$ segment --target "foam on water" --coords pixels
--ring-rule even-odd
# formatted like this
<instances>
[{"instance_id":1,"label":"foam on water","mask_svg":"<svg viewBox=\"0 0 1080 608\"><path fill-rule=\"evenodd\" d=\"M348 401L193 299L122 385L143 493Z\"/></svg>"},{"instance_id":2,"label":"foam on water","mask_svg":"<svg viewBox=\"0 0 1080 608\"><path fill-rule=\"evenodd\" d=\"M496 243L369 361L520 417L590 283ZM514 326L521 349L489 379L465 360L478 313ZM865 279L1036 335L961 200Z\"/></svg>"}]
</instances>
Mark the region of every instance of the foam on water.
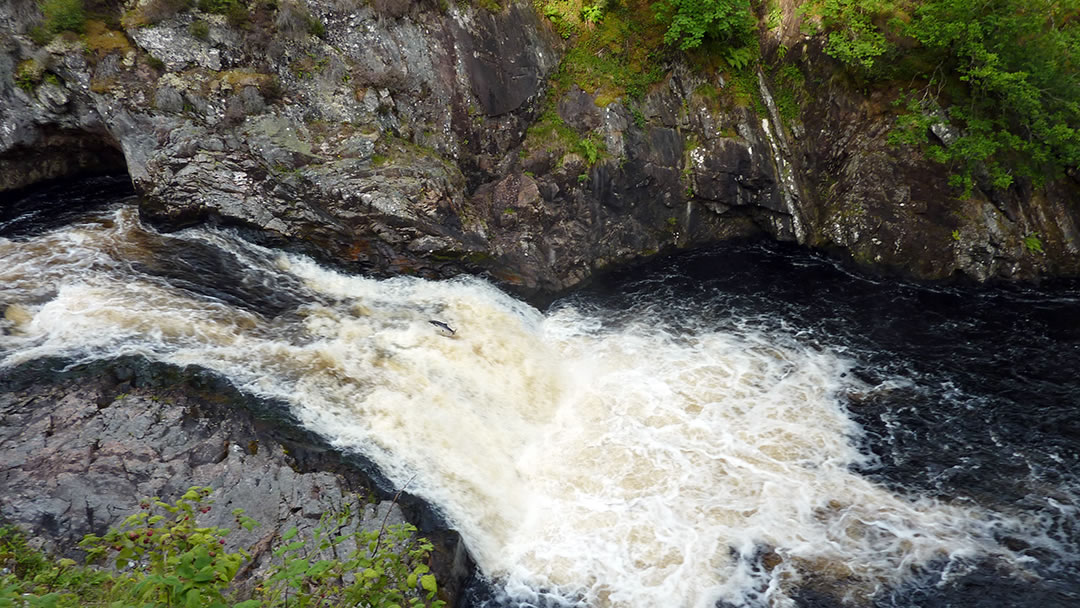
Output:
<instances>
[{"instance_id":1,"label":"foam on water","mask_svg":"<svg viewBox=\"0 0 1080 608\"><path fill-rule=\"evenodd\" d=\"M735 605L788 605L788 593L802 578L838 582L854 599L865 598L932 562L1009 552L992 541L997 530L1020 525L976 508L893 494L852 471L869 457L859 449L861 431L841 405L845 392L864 389L847 372L852 363L833 352L816 350L783 335L746 328L719 330L715 319L689 317L670 325L657 302L616 323L599 309L567 302L545 315L475 278L433 283L415 279L376 280L336 273L300 256L275 253L205 229L168 237L208 243L304 305L272 316L189 293L138 269L159 249L146 245L160 236L140 226L129 210L29 240L0 241L0 302L9 312L0 345L2 367L49 355L84 360L134 353L174 364L198 364L227 376L244 390L292 403L299 420L341 447L366 454L394 482L438 506L464 538L482 572L523 602L541 595L590 606L711 606L721 599ZM452 338L441 335L427 321L441 320L458 330Z\"/></svg>"}]
</instances>

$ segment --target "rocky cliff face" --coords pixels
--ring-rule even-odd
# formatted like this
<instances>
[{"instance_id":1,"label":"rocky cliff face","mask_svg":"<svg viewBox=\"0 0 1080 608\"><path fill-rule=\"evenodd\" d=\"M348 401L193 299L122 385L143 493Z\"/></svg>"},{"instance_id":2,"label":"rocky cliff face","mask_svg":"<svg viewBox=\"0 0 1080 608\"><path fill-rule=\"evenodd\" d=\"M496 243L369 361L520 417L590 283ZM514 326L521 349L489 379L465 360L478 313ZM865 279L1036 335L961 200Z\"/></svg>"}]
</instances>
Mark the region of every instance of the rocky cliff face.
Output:
<instances>
[{"instance_id":1,"label":"rocky cliff face","mask_svg":"<svg viewBox=\"0 0 1080 608\"><path fill-rule=\"evenodd\" d=\"M40 17L33 0L15 0L0 7L4 45L0 54L0 189L10 189L80 171L126 168L141 196L144 215L172 227L213 220L253 228L257 238L298 247L359 271L441 277L463 272L485 273L522 293L554 293L574 286L601 269L667 250L762 234L838 252L863 265L930 280L962 275L978 280L1078 274L1080 242L1077 182L960 198L946 186L945 170L885 141L894 117L884 99L863 96L842 82L814 39L801 39L793 2L785 11L782 26L762 35L767 57L782 40L806 83L798 116L782 116L773 100L774 77L759 74L761 106L731 104L723 76L671 63L666 77L637 101L599 99L575 87L554 95L546 83L562 58L563 43L525 1L494 12L474 6L383 1L317 0L251 4L241 17L162 8L164 0L143 0L125 7L121 23L90 20L84 36L59 36L42 49L27 34Z\"/></svg>"},{"instance_id":2,"label":"rocky cliff face","mask_svg":"<svg viewBox=\"0 0 1080 608\"><path fill-rule=\"evenodd\" d=\"M866 97L853 92L848 84L829 76L834 67L812 43L800 46L797 60L807 73L809 102L795 128L807 134L795 140L800 169L797 173L806 199L813 203L804 207L810 226L805 242L811 246L840 251L862 266L892 274L932 280L959 278L981 282L996 279L1030 280L1051 276L1076 276L1080 270L1080 182L1071 177L1038 190L1025 183L1003 192L988 187L965 197L948 185L948 170L925 159L916 149L887 143L896 115L890 104L889 91L877 91Z\"/></svg>"}]
</instances>

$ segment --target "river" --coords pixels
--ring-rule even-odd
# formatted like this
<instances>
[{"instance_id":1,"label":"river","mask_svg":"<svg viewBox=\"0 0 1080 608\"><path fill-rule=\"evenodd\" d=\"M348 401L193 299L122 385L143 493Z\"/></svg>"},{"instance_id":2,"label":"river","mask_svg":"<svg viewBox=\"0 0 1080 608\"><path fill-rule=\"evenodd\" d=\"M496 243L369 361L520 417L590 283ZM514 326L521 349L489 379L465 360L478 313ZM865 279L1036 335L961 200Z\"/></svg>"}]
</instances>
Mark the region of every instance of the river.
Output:
<instances>
[{"instance_id":1,"label":"river","mask_svg":"<svg viewBox=\"0 0 1080 608\"><path fill-rule=\"evenodd\" d=\"M342 273L303 256L259 247L224 229L203 226L165 235L140 223L133 198L116 181L100 180L40 192L0 218L0 370L50 356L76 364L128 355L212 370L247 393L287 403L298 420L340 449L370 459L391 482L428 501L462 534L483 579L469 594L475 606L687 607L736 606L1054 606L1080 606L1080 289L1075 285L975 288L921 286L857 275L806 251L768 244L740 244L677 256L609 276L540 310L474 277L435 282L412 278L376 279Z\"/></svg>"}]
</instances>

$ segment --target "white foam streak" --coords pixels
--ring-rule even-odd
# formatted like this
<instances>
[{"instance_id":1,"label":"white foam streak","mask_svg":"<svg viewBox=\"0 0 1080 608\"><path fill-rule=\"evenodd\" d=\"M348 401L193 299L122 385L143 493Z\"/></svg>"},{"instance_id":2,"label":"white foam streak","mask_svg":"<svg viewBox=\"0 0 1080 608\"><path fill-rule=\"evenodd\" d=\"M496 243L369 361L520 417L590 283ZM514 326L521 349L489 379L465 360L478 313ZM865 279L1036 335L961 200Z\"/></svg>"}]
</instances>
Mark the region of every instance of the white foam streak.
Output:
<instances>
[{"instance_id":1,"label":"white foam streak","mask_svg":"<svg viewBox=\"0 0 1080 608\"><path fill-rule=\"evenodd\" d=\"M650 315L618 328L598 315L566 305L546 317L475 278L437 283L405 278L380 281L336 273L299 256L278 256L274 270L319 298L276 320L190 296L130 272L132 228L116 222L91 230L80 227L25 243L0 242L0 259L9 279L0 297L33 315L0 340L5 366L52 354L88 358L134 353L177 364L196 363L226 375L246 390L290 402L302 422L343 448L365 453L399 486L415 476L410 489L440 507L465 538L481 570L523 597L544 589L593 606L710 606L722 598L733 604L786 606L786 591L804 575L843 582L866 594L933 560L997 550L990 540L994 517L971 509L897 496L850 471L868 458L857 449L861 431L840 405L838 395L851 388L844 358L754 331L720 332L699 318L692 330L670 331ZM220 242L242 257L254 247L229 243L219 234L192 232L186 238ZM442 320L458 330L453 338L435 332L430 319Z\"/></svg>"}]
</instances>

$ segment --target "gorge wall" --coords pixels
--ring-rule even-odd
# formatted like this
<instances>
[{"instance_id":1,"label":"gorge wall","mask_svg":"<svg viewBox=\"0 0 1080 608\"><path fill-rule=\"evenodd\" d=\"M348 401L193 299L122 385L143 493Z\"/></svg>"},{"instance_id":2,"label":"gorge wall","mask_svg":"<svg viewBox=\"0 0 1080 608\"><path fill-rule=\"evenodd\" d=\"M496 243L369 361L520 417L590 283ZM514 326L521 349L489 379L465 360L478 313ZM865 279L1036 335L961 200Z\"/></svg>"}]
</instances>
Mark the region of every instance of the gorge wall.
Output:
<instances>
[{"instance_id":1,"label":"gorge wall","mask_svg":"<svg viewBox=\"0 0 1080 608\"><path fill-rule=\"evenodd\" d=\"M702 67L671 54L657 60L663 75L636 97L556 82L571 45L529 2L516 0L503 7L424 0L284 0L249 3L243 16L208 13L179 0L94 1L83 34L63 33L45 41L34 35L43 18L36 0L0 2L0 204L36 183L83 174L127 171L138 194L142 216L171 229L209 221L238 227L252 240L300 250L352 271L443 278L462 273L482 274L520 295L546 297L580 285L599 272L665 252L742 238L770 238L820 249L873 271L925 280L1033 280L1080 275L1080 182L1075 174L1037 188L1021 181L1007 190L977 189L968 197L949 187L947 168L929 161L917 150L887 142L896 117L891 90L862 90L822 51L823 39L801 33L798 2L783 2L779 22L760 31L763 69L739 83L729 70ZM260 512L275 533L346 505L361 483L322 443L298 441L242 409L209 397L186 376L141 384L133 371L112 367L99 379L42 380L32 387L0 385L1 441L12 462L0 475L7 491L0 513L62 551L83 534L115 523L142 493L166 495L198 482L222 487L219 501ZM466 552L453 533L432 526L424 531L440 542L440 580L452 600L468 571ZM261 504L245 483L258 475L273 482L274 493ZM792 110L791 83L781 79L780 65L796 68L800 81Z\"/></svg>"},{"instance_id":2,"label":"gorge wall","mask_svg":"<svg viewBox=\"0 0 1080 608\"><path fill-rule=\"evenodd\" d=\"M791 2L777 27L761 30L765 64L778 63L778 46L792 49L782 60L804 75L797 115L783 115L773 100L775 72L758 73L758 103L739 102L727 73L666 60L663 78L637 99L550 85L568 45L529 3L517 2L496 11L467 5L331 0L252 4L243 20L174 6L160 0L100 9L123 19L89 20L84 35L62 34L40 47L29 36L42 17L34 0L15 0L0 7L0 111L0 189L9 190L68 174L126 169L141 196L143 215L171 227L212 220L247 227L256 238L300 248L358 271L444 277L463 272L483 273L522 294L555 293L578 284L599 270L675 248L698 247L724 239L762 235L829 250L864 266L921 279L1024 279L1077 274L1080 268L1076 179L961 196L947 185L947 170L924 159L916 149L890 145L886 136L895 118L886 90L864 94L843 79L816 39L799 33L800 18Z\"/></svg>"}]
</instances>

